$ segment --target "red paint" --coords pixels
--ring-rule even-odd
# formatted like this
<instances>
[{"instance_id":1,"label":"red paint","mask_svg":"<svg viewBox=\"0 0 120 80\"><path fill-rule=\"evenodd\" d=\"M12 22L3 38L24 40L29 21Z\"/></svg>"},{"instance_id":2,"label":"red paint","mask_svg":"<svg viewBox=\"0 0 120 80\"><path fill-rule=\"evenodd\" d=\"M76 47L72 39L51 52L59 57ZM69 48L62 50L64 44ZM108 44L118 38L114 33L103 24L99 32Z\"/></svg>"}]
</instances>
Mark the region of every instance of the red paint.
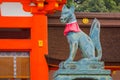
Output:
<instances>
[{"instance_id":1,"label":"red paint","mask_svg":"<svg viewBox=\"0 0 120 80\"><path fill-rule=\"evenodd\" d=\"M48 66L45 57L48 53L48 41L47 37L48 33L47 28L48 28L47 23L47 16L44 14L52 13L56 10L61 10L62 6L66 3L66 0L0 0L0 3L5 2L21 2L23 5L23 9L32 13L34 15L31 17L12 17L8 16L6 17L0 16L0 28L30 28L31 32L31 39L0 39L0 50L5 51L29 51L30 53L30 80L48 80ZM30 2L33 2L37 5L33 6L29 6L30 4ZM39 46L38 42L41 41L43 42L43 46ZM43 3L43 6L40 5Z\"/></svg>"},{"instance_id":2,"label":"red paint","mask_svg":"<svg viewBox=\"0 0 120 80\"><path fill-rule=\"evenodd\" d=\"M64 33L65 37L69 32L80 32L81 31L77 22L73 22L71 23L67 23L65 28Z\"/></svg>"}]
</instances>

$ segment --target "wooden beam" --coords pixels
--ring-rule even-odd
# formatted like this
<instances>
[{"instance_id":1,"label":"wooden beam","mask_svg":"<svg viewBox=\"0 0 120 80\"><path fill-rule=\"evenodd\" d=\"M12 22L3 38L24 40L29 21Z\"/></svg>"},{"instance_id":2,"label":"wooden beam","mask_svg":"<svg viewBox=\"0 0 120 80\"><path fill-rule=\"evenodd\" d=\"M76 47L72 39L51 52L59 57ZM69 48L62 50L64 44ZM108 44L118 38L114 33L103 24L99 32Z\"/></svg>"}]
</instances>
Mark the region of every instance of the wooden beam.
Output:
<instances>
[{"instance_id":1,"label":"wooden beam","mask_svg":"<svg viewBox=\"0 0 120 80\"><path fill-rule=\"evenodd\" d=\"M120 70L120 66L104 66L105 69L108 69L112 71ZM58 70L59 68L59 66L57 65L52 64L48 64L49 66L49 70Z\"/></svg>"},{"instance_id":2,"label":"wooden beam","mask_svg":"<svg viewBox=\"0 0 120 80\"><path fill-rule=\"evenodd\" d=\"M31 40L27 39L0 39L0 44L3 46L0 46L0 50L30 50L31 48Z\"/></svg>"},{"instance_id":3,"label":"wooden beam","mask_svg":"<svg viewBox=\"0 0 120 80\"><path fill-rule=\"evenodd\" d=\"M0 16L0 28L30 28L31 26L32 18L30 17L4 17Z\"/></svg>"},{"instance_id":4,"label":"wooden beam","mask_svg":"<svg viewBox=\"0 0 120 80\"><path fill-rule=\"evenodd\" d=\"M90 12L88 13L82 12L79 12L75 13L78 23L80 26L81 27L86 27L84 28L89 27L90 27L92 22L94 18L96 18L100 21L101 27L114 27L112 28L117 27L119 28L120 26L120 21L119 23L120 17L120 13L98 13L100 12L96 13ZM50 26L55 27L65 27L65 24L61 23L59 17L60 19L60 14L62 13L59 12L53 15L52 13L52 15L48 15L48 22L49 28ZM88 18L89 19L89 23L87 24L83 24L82 21L83 18Z\"/></svg>"},{"instance_id":5,"label":"wooden beam","mask_svg":"<svg viewBox=\"0 0 120 80\"><path fill-rule=\"evenodd\" d=\"M0 78L14 78L14 76L0 76ZM30 78L30 76L16 76L16 78Z\"/></svg>"},{"instance_id":6,"label":"wooden beam","mask_svg":"<svg viewBox=\"0 0 120 80\"><path fill-rule=\"evenodd\" d=\"M120 66L105 66L105 69L117 70L120 70Z\"/></svg>"}]
</instances>

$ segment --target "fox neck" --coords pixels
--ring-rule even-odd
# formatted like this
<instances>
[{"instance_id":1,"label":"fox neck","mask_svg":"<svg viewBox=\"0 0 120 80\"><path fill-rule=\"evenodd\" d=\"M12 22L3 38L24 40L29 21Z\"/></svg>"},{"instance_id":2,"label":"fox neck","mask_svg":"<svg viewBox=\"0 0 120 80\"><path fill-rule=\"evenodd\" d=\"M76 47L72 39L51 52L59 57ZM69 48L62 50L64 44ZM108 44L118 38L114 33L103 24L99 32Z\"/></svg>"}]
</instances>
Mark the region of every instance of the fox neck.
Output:
<instances>
[{"instance_id":1,"label":"fox neck","mask_svg":"<svg viewBox=\"0 0 120 80\"><path fill-rule=\"evenodd\" d=\"M69 19L67 23L67 24L75 22L77 22L75 15L72 15Z\"/></svg>"}]
</instances>

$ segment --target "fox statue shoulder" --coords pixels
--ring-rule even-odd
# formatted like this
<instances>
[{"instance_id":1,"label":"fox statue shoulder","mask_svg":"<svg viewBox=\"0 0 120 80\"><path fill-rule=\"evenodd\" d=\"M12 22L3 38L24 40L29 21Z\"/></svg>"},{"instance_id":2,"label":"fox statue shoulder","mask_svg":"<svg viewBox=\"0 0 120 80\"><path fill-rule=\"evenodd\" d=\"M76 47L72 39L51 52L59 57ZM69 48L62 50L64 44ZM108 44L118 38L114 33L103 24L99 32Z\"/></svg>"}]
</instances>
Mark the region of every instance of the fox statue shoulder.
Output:
<instances>
[{"instance_id":1,"label":"fox statue shoulder","mask_svg":"<svg viewBox=\"0 0 120 80\"><path fill-rule=\"evenodd\" d=\"M102 54L102 50L100 40L100 22L95 18L92 23L89 36L82 31L79 27L77 23L77 22L74 12L74 8L73 6L69 8L65 7L67 6L65 4L62 9L61 17L60 18L61 22L66 23L66 25L67 25L64 31L64 35L67 37L70 48L70 53L68 59L63 63L68 63L74 60L74 58L76 54L77 49L79 48L81 50L83 58L79 60L85 59L90 60L94 60L98 61L101 60ZM97 53L97 55L94 54Z\"/></svg>"}]
</instances>

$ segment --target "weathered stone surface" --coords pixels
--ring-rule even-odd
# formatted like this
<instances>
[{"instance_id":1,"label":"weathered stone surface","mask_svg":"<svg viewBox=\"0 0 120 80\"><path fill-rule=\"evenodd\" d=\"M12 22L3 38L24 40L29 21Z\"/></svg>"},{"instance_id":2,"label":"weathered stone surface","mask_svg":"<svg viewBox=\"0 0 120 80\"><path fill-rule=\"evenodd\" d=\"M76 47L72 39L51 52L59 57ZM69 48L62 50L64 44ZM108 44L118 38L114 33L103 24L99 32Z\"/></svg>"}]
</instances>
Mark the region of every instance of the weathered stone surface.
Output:
<instances>
[{"instance_id":1,"label":"weathered stone surface","mask_svg":"<svg viewBox=\"0 0 120 80\"><path fill-rule=\"evenodd\" d=\"M92 61L84 59L79 61L77 62L78 61L74 61L64 64L64 62L60 62L62 63L58 66L60 67L58 71L57 70L54 76L54 80L112 80L111 75L110 77L111 71L109 70L104 70L104 62L96 61Z\"/></svg>"},{"instance_id":2,"label":"weathered stone surface","mask_svg":"<svg viewBox=\"0 0 120 80\"><path fill-rule=\"evenodd\" d=\"M67 60L61 63L60 63L59 67L60 67L58 71L56 72L54 76L54 80L87 80L112 80L111 75L110 77L111 71L109 70L104 70L104 62L102 62L100 61L102 56L102 49L101 47L99 35L100 31L100 24L98 20L96 18L91 25L90 33L90 37L86 36L86 34L81 31L79 32L74 32L75 28L77 31L75 24L72 26L66 26L72 28L65 29L64 34L66 30L69 31L67 35L67 38L70 45L70 54ZM68 22L69 24L72 23L71 25L74 23L72 22L76 22L76 19L73 13L74 12L74 8L72 7L71 6L69 10L65 5L62 10L61 18L61 22ZM83 58L78 61L74 61L74 58L76 54L78 47L81 49ZM97 55L96 57L95 52L96 50ZM73 16L71 17L69 19L69 16ZM74 30L72 29L74 26Z\"/></svg>"},{"instance_id":3,"label":"weathered stone surface","mask_svg":"<svg viewBox=\"0 0 120 80\"><path fill-rule=\"evenodd\" d=\"M110 70L98 69L92 69L88 70L82 69L84 70L80 69L60 69L55 73L54 78L54 80L112 80L112 79L110 75L111 71Z\"/></svg>"},{"instance_id":4,"label":"weathered stone surface","mask_svg":"<svg viewBox=\"0 0 120 80\"><path fill-rule=\"evenodd\" d=\"M61 62L59 66L61 69L73 69L82 70L87 70L96 69L100 70L98 69L103 69L104 67L104 62L97 61L85 60L79 60L81 61L76 62L78 61L74 61L67 63Z\"/></svg>"}]
</instances>

